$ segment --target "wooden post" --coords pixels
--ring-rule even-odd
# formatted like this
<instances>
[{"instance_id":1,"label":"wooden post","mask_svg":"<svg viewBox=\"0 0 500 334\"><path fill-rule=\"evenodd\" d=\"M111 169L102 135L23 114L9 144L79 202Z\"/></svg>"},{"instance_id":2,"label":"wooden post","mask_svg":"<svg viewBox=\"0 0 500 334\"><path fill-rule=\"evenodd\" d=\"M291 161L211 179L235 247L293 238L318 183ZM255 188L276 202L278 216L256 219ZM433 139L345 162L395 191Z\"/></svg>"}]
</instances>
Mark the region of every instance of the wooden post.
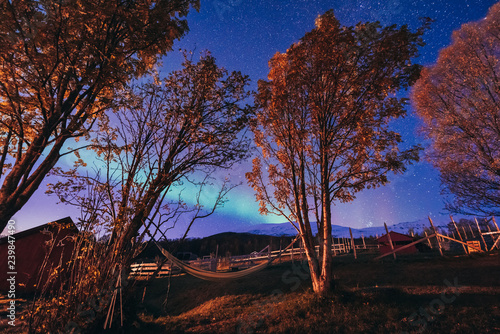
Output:
<instances>
[{"instance_id":1,"label":"wooden post","mask_svg":"<svg viewBox=\"0 0 500 334\"><path fill-rule=\"evenodd\" d=\"M146 290L147 286L145 286L143 292L141 303L145 302L144 301Z\"/></svg>"},{"instance_id":2,"label":"wooden post","mask_svg":"<svg viewBox=\"0 0 500 334\"><path fill-rule=\"evenodd\" d=\"M279 252L280 250L279 255L279 263L281 263L281 258L282 244L282 240L280 237L280 248Z\"/></svg>"},{"instance_id":3,"label":"wooden post","mask_svg":"<svg viewBox=\"0 0 500 334\"><path fill-rule=\"evenodd\" d=\"M332 235L332 241L333 251L333 255L336 256L337 254L335 243L335 239Z\"/></svg>"},{"instance_id":4,"label":"wooden post","mask_svg":"<svg viewBox=\"0 0 500 334\"><path fill-rule=\"evenodd\" d=\"M217 243L216 247L215 260L215 266L213 270L215 272L217 271L218 263L218 249L219 247Z\"/></svg>"},{"instance_id":5,"label":"wooden post","mask_svg":"<svg viewBox=\"0 0 500 334\"><path fill-rule=\"evenodd\" d=\"M500 230L496 222L495 217L492 217L492 220L498 232L499 230L500 232Z\"/></svg>"},{"instance_id":6,"label":"wooden post","mask_svg":"<svg viewBox=\"0 0 500 334\"><path fill-rule=\"evenodd\" d=\"M500 241L500 236L498 236L497 239L491 248L490 251L494 250L493 249L493 248L497 247L495 248L500 249L498 245Z\"/></svg>"},{"instance_id":7,"label":"wooden post","mask_svg":"<svg viewBox=\"0 0 500 334\"><path fill-rule=\"evenodd\" d=\"M454 239L451 238L440 234L438 234L441 238L450 240L451 241L463 244L465 244L464 242ZM471 245L466 245L469 247L475 249L480 252L483 252L483 250L479 247L480 248L474 247Z\"/></svg>"},{"instance_id":8,"label":"wooden post","mask_svg":"<svg viewBox=\"0 0 500 334\"><path fill-rule=\"evenodd\" d=\"M394 251L394 248L391 237L389 233L389 231L385 222L384 221L384 225L387 235L391 249L391 251ZM393 253L393 256L395 260L396 258L396 253Z\"/></svg>"},{"instance_id":9,"label":"wooden post","mask_svg":"<svg viewBox=\"0 0 500 334\"><path fill-rule=\"evenodd\" d=\"M362 239L363 243L363 248L366 249L365 239L364 238L363 234L361 234Z\"/></svg>"},{"instance_id":10,"label":"wooden post","mask_svg":"<svg viewBox=\"0 0 500 334\"><path fill-rule=\"evenodd\" d=\"M294 263L294 245L292 242L291 253L291 260L293 266Z\"/></svg>"},{"instance_id":11,"label":"wooden post","mask_svg":"<svg viewBox=\"0 0 500 334\"><path fill-rule=\"evenodd\" d=\"M463 241L462 237L454 220L452 216L450 214L450 218L453 223L453 224L455 228L455 230L456 230L460 240ZM469 252L468 253L468 248L466 246L462 244L463 248L465 253L468 254Z\"/></svg>"},{"instance_id":12,"label":"wooden post","mask_svg":"<svg viewBox=\"0 0 500 334\"><path fill-rule=\"evenodd\" d=\"M497 239L494 243L494 244L491 249L492 251L495 246L496 246L498 250L498 246L497 243L498 243L500 239L500 234L499 236L498 234ZM500 232L499 226L497 225L495 217L493 215L492 220L498 232Z\"/></svg>"},{"instance_id":13,"label":"wooden post","mask_svg":"<svg viewBox=\"0 0 500 334\"><path fill-rule=\"evenodd\" d=\"M493 244L494 244L496 240L495 239L494 235L490 233L492 232L492 231L488 223L487 227L488 231L490 234L489 234L491 239L492 239Z\"/></svg>"},{"instance_id":14,"label":"wooden post","mask_svg":"<svg viewBox=\"0 0 500 334\"><path fill-rule=\"evenodd\" d=\"M429 239L426 239L430 248L433 249L432 245ZM426 231L424 231L425 237L427 237L428 236Z\"/></svg>"},{"instance_id":15,"label":"wooden post","mask_svg":"<svg viewBox=\"0 0 500 334\"><path fill-rule=\"evenodd\" d=\"M487 251L488 250L487 245L483 236L478 222L476 218L474 218L476 223L479 234L482 240L485 247L485 251Z\"/></svg>"},{"instance_id":16,"label":"wooden post","mask_svg":"<svg viewBox=\"0 0 500 334\"><path fill-rule=\"evenodd\" d=\"M443 256L443 254L442 250L439 236L437 236L437 231L429 215L428 217L429 221L434 233L435 235L436 233L436 239L438 246L439 251L441 256Z\"/></svg>"},{"instance_id":17,"label":"wooden post","mask_svg":"<svg viewBox=\"0 0 500 334\"><path fill-rule=\"evenodd\" d=\"M472 228L470 224L468 224L472 237L473 238L475 238L475 236L473 232Z\"/></svg>"},{"instance_id":18,"label":"wooden post","mask_svg":"<svg viewBox=\"0 0 500 334\"><path fill-rule=\"evenodd\" d=\"M349 230L351 238L351 243L353 250L354 254L354 258L357 259L357 256L356 249L353 237L351 228L349 228Z\"/></svg>"},{"instance_id":19,"label":"wooden post","mask_svg":"<svg viewBox=\"0 0 500 334\"><path fill-rule=\"evenodd\" d=\"M460 227L462 228L465 240L469 239L468 238L468 237L465 230L464 226Z\"/></svg>"}]
</instances>

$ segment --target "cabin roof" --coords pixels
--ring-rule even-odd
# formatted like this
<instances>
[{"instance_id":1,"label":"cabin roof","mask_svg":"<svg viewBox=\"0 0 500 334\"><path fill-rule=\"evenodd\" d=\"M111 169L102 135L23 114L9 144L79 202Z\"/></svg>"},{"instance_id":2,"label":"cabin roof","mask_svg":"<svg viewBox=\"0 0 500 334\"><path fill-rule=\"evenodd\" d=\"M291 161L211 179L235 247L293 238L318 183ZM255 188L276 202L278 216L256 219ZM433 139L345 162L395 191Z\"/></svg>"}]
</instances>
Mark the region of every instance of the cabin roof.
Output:
<instances>
[{"instance_id":1,"label":"cabin roof","mask_svg":"<svg viewBox=\"0 0 500 334\"><path fill-rule=\"evenodd\" d=\"M69 216L64 218L54 221L19 232L11 235L15 237L15 240L18 240L44 230L53 230L55 226L61 227L62 226L67 229L72 230L78 233L78 229L71 218ZM9 237L5 236L0 239L0 245L6 243Z\"/></svg>"},{"instance_id":2,"label":"cabin roof","mask_svg":"<svg viewBox=\"0 0 500 334\"><path fill-rule=\"evenodd\" d=\"M412 241L413 239L412 237L407 235L392 231L390 231L391 240L394 242L395 241ZM380 237L376 240L380 243L388 242L388 239L387 234L385 234Z\"/></svg>"}]
</instances>

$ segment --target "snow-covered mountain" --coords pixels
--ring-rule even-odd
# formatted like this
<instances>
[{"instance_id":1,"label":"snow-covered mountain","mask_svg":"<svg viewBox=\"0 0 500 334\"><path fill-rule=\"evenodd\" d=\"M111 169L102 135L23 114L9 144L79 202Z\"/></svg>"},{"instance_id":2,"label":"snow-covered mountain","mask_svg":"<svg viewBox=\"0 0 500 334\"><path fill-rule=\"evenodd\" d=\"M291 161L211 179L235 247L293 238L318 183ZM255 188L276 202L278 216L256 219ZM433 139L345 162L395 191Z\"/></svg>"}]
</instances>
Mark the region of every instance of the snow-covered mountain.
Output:
<instances>
[{"instance_id":1,"label":"snow-covered mountain","mask_svg":"<svg viewBox=\"0 0 500 334\"><path fill-rule=\"evenodd\" d=\"M233 230L232 232L249 233L262 235L283 236L293 236L298 233L290 223L279 223L277 224L259 224ZM388 226L389 230L404 234L408 234L410 229L413 229L414 233L423 233L424 228L430 229L430 225L429 220L427 218L411 222L404 222ZM372 227L360 228L352 228L353 237L358 238L362 235L367 237L370 236L380 236L386 233L384 226L370 226ZM337 237L350 237L349 231L349 227L336 225L332 225L332 236ZM433 219L433 223L438 230L446 231L449 218L445 217L438 217ZM315 223L312 223L312 230L315 235L317 232L317 228Z\"/></svg>"}]
</instances>

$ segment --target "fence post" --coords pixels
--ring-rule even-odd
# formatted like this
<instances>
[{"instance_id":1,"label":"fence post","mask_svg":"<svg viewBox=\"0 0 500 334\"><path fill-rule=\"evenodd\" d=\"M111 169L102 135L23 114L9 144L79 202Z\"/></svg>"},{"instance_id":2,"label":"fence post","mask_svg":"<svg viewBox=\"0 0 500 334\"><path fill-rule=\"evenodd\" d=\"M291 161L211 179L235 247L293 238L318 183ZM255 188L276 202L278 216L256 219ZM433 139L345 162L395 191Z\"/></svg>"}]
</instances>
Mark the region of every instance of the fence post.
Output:
<instances>
[{"instance_id":1,"label":"fence post","mask_svg":"<svg viewBox=\"0 0 500 334\"><path fill-rule=\"evenodd\" d=\"M349 226L349 230L351 238L351 242L354 254L354 258L357 259L356 247L355 245L353 236L351 228Z\"/></svg>"},{"instance_id":2,"label":"fence post","mask_svg":"<svg viewBox=\"0 0 500 334\"><path fill-rule=\"evenodd\" d=\"M500 230L497 224L494 216L493 215L492 220L498 232L499 231L500 233Z\"/></svg>"},{"instance_id":3,"label":"fence post","mask_svg":"<svg viewBox=\"0 0 500 334\"><path fill-rule=\"evenodd\" d=\"M385 222L384 221L384 225L387 235L391 249L391 251L394 251L394 247L392 241L388 228ZM396 253L393 253L393 256L395 260L396 258Z\"/></svg>"},{"instance_id":4,"label":"fence post","mask_svg":"<svg viewBox=\"0 0 500 334\"><path fill-rule=\"evenodd\" d=\"M497 230L497 232L500 232L500 230L497 224L494 216L492 216L492 220ZM497 249L500 249L497 244L498 240L499 242L500 236L500 235L498 235L496 241L494 241L494 246L496 245ZM493 245L491 250L493 250ZM493 238L493 235L492 236Z\"/></svg>"},{"instance_id":5,"label":"fence post","mask_svg":"<svg viewBox=\"0 0 500 334\"><path fill-rule=\"evenodd\" d=\"M468 240L468 235L467 237L466 231L464 227L465 226L461 226L462 230L464 234L464 237L465 241Z\"/></svg>"},{"instance_id":6,"label":"fence post","mask_svg":"<svg viewBox=\"0 0 500 334\"><path fill-rule=\"evenodd\" d=\"M441 256L443 256L443 254L441 246L440 239L438 235L437 231L430 216L428 216L429 221L431 226L433 230L435 235L436 235L436 239L438 246L439 251Z\"/></svg>"},{"instance_id":7,"label":"fence post","mask_svg":"<svg viewBox=\"0 0 500 334\"><path fill-rule=\"evenodd\" d=\"M482 240L485 247L485 251L488 251L488 249L487 245L483 236L478 222L476 218L474 218L477 226L478 232Z\"/></svg>"},{"instance_id":8,"label":"fence post","mask_svg":"<svg viewBox=\"0 0 500 334\"><path fill-rule=\"evenodd\" d=\"M460 240L463 241L462 237L454 220L452 216L450 214L450 218L453 223L453 224L455 228L455 230L456 230ZM463 243L462 245L465 253L468 254L469 252L468 253L468 249Z\"/></svg>"},{"instance_id":9,"label":"fence post","mask_svg":"<svg viewBox=\"0 0 500 334\"><path fill-rule=\"evenodd\" d=\"M337 255L335 243L335 239L332 235L331 239L332 238L333 256L336 256Z\"/></svg>"},{"instance_id":10,"label":"fence post","mask_svg":"<svg viewBox=\"0 0 500 334\"><path fill-rule=\"evenodd\" d=\"M475 238L475 236L473 232L472 228L470 224L468 224L472 237L473 238Z\"/></svg>"},{"instance_id":11,"label":"fence post","mask_svg":"<svg viewBox=\"0 0 500 334\"><path fill-rule=\"evenodd\" d=\"M364 236L362 233L361 235L363 243L363 248L366 249L366 246Z\"/></svg>"},{"instance_id":12,"label":"fence post","mask_svg":"<svg viewBox=\"0 0 500 334\"><path fill-rule=\"evenodd\" d=\"M280 237L280 248L279 252L280 250L279 255L279 263L281 263L281 258L282 244L282 240Z\"/></svg>"},{"instance_id":13,"label":"fence post","mask_svg":"<svg viewBox=\"0 0 500 334\"><path fill-rule=\"evenodd\" d=\"M430 239L427 239L428 244L431 249L433 249L432 244L430 241ZM426 231L424 231L424 234L427 238L428 235Z\"/></svg>"}]
</instances>

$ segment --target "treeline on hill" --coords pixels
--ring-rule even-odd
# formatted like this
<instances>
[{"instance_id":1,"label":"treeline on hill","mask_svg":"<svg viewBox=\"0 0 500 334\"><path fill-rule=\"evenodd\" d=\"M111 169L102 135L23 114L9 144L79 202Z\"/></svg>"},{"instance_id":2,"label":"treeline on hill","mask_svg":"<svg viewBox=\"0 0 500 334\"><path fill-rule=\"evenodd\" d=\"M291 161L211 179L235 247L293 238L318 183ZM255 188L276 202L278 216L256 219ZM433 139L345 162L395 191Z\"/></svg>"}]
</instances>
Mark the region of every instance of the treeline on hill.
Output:
<instances>
[{"instance_id":1,"label":"treeline on hill","mask_svg":"<svg viewBox=\"0 0 500 334\"><path fill-rule=\"evenodd\" d=\"M226 232L203 238L198 238L188 239L181 241L177 239L171 240L161 240L159 243L167 250L175 254L182 252L190 252L200 257L214 255L217 253L218 257L232 256L249 254L255 251L260 251L268 245L270 245L271 250L280 250L280 244L283 250L286 247L293 241L294 237L290 236L280 236L282 237L245 233ZM161 255L154 243L148 243L144 250L140 254L137 258L146 258L153 259L157 256ZM293 247L299 247L298 240Z\"/></svg>"}]
</instances>

